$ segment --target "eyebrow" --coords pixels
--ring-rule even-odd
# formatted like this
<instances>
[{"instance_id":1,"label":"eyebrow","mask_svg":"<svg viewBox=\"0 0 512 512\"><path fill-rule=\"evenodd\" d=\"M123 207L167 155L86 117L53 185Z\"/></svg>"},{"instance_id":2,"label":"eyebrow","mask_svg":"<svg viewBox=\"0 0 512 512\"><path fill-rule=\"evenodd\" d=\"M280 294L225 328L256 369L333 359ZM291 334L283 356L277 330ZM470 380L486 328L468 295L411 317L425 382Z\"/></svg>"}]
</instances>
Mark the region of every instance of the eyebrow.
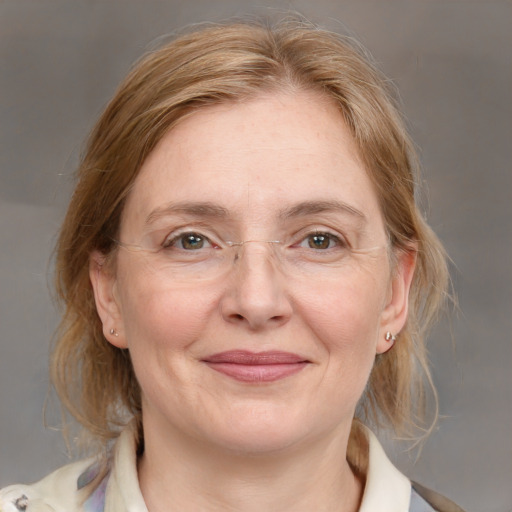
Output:
<instances>
[{"instance_id":1,"label":"eyebrow","mask_svg":"<svg viewBox=\"0 0 512 512\"><path fill-rule=\"evenodd\" d=\"M184 214L198 217L220 219L225 219L231 216L229 210L217 204L209 202L180 202L176 203L170 203L155 209L146 217L146 226L161 218L171 215ZM302 202L280 211L278 215L281 220L316 214L334 212L339 212L348 214L362 221L366 221L366 216L359 210L341 201L330 200L328 201L322 200L320 201L308 201Z\"/></svg>"},{"instance_id":2,"label":"eyebrow","mask_svg":"<svg viewBox=\"0 0 512 512\"><path fill-rule=\"evenodd\" d=\"M159 219L170 215L183 214L200 217L223 219L229 217L229 211L223 207L213 203L207 202L180 202L178 203L170 203L162 207L158 207L149 214L146 219L146 226Z\"/></svg>"},{"instance_id":3,"label":"eyebrow","mask_svg":"<svg viewBox=\"0 0 512 512\"><path fill-rule=\"evenodd\" d=\"M280 212L279 216L281 219L285 219L309 215L322 213L337 212L346 213L359 219L362 221L366 221L366 216L359 210L341 201L331 200L326 201L306 201L285 209Z\"/></svg>"}]
</instances>

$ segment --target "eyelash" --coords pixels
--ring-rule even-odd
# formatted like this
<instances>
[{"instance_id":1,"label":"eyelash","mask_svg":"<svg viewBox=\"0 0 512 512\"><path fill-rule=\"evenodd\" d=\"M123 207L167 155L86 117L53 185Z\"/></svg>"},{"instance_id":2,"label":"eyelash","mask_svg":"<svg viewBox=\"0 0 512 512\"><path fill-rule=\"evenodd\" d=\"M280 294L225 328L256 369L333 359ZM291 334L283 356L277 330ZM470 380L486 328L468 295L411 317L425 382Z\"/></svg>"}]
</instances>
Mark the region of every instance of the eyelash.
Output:
<instances>
[{"instance_id":1,"label":"eyelash","mask_svg":"<svg viewBox=\"0 0 512 512\"><path fill-rule=\"evenodd\" d=\"M324 231L316 230L317 231L307 233L296 243L291 245L291 247L304 248L309 248L315 250L315 248L308 244L310 247L304 247L301 245L313 237L326 237L329 241L329 246L325 248L316 248L319 250L325 251L334 249L336 247L345 248L349 246L345 239L328 231ZM166 238L162 244L162 249L171 249L173 248L186 251L193 251L193 249L187 249L183 247L177 247L177 243L182 239L182 246L186 236L199 238L210 246L206 248L218 248L219 246L212 242L210 238L197 231L185 231ZM335 247L331 247L331 242L335 243ZM202 245L199 249L204 249Z\"/></svg>"},{"instance_id":2,"label":"eyelash","mask_svg":"<svg viewBox=\"0 0 512 512\"><path fill-rule=\"evenodd\" d=\"M324 237L329 240L329 246L333 242L336 247L345 247L348 246L344 239L339 236L334 234L327 231L314 231L316 232L309 233L301 239L298 245L299 247L303 247L301 245L310 239L310 240L314 237L322 238ZM335 247L328 247L320 250L325 250L334 249ZM310 249L315 249L315 248L308 244Z\"/></svg>"},{"instance_id":3,"label":"eyelash","mask_svg":"<svg viewBox=\"0 0 512 512\"><path fill-rule=\"evenodd\" d=\"M196 237L201 239L209 244L213 247L214 245L209 238L199 232L193 231L184 231L186 232L181 232L173 236L167 237L162 244L162 248L165 249L177 248L176 245L180 240L185 240L185 237ZM179 247L178 249L183 250L188 250L183 247Z\"/></svg>"}]
</instances>

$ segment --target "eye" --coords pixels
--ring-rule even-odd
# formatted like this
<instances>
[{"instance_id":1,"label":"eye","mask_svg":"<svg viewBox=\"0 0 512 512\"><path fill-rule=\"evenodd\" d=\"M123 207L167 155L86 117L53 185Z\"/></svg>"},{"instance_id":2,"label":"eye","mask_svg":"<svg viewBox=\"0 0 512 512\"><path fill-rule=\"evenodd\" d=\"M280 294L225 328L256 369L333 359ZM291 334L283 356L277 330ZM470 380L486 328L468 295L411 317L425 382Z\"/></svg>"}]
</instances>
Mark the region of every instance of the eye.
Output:
<instances>
[{"instance_id":1,"label":"eye","mask_svg":"<svg viewBox=\"0 0 512 512\"><path fill-rule=\"evenodd\" d=\"M186 232L170 238L165 241L163 245L164 248L174 248L189 251L193 251L205 248L212 247L212 245L208 238L199 233L191 232Z\"/></svg>"},{"instance_id":2,"label":"eye","mask_svg":"<svg viewBox=\"0 0 512 512\"><path fill-rule=\"evenodd\" d=\"M343 245L339 237L329 233L320 232L316 232L309 235L302 241L300 245L304 248L306 243L307 247L317 250L324 250L331 249L338 246Z\"/></svg>"}]
</instances>

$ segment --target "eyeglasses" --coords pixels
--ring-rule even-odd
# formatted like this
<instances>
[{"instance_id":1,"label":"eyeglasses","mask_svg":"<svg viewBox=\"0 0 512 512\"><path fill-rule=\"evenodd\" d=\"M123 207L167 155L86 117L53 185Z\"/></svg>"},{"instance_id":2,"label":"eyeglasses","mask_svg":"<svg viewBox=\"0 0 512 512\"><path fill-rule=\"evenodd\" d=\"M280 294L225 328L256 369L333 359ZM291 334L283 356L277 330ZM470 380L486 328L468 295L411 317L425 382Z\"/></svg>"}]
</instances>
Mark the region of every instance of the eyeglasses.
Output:
<instances>
[{"instance_id":1,"label":"eyeglasses","mask_svg":"<svg viewBox=\"0 0 512 512\"><path fill-rule=\"evenodd\" d=\"M223 241L198 231L185 231L167 236L161 243L149 236L139 244L135 244L112 240L121 248L139 256L144 265L149 269L175 281L186 281L210 279L224 276L233 271L245 268L242 257L249 266L258 258L265 257L277 269L290 277L301 276L324 275L331 278L362 260L374 257L388 246L377 246L366 248L353 247L340 236L327 232L314 231L282 240L265 240Z\"/></svg>"}]
</instances>

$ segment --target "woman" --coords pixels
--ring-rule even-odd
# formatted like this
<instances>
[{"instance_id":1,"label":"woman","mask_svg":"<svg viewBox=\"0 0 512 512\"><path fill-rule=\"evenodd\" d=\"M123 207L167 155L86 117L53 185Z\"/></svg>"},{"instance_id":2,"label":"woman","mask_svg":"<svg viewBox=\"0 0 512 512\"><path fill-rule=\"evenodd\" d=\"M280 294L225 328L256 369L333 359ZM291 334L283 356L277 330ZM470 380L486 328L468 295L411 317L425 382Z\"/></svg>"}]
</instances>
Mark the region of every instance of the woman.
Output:
<instances>
[{"instance_id":1,"label":"woman","mask_svg":"<svg viewBox=\"0 0 512 512\"><path fill-rule=\"evenodd\" d=\"M143 58L124 81L92 133L57 247L57 287L66 307L52 361L53 381L66 407L83 426L102 455L62 468L33 486L12 486L0 492L0 510L170 511L390 511L460 510L453 503L411 482L390 464L373 434L362 423L385 424L410 435L421 404L422 380L430 381L422 339L445 294L447 275L442 247L415 207L414 151L382 77L349 41L304 23L291 22L271 27L248 23L212 26L188 33Z\"/></svg>"}]
</instances>

